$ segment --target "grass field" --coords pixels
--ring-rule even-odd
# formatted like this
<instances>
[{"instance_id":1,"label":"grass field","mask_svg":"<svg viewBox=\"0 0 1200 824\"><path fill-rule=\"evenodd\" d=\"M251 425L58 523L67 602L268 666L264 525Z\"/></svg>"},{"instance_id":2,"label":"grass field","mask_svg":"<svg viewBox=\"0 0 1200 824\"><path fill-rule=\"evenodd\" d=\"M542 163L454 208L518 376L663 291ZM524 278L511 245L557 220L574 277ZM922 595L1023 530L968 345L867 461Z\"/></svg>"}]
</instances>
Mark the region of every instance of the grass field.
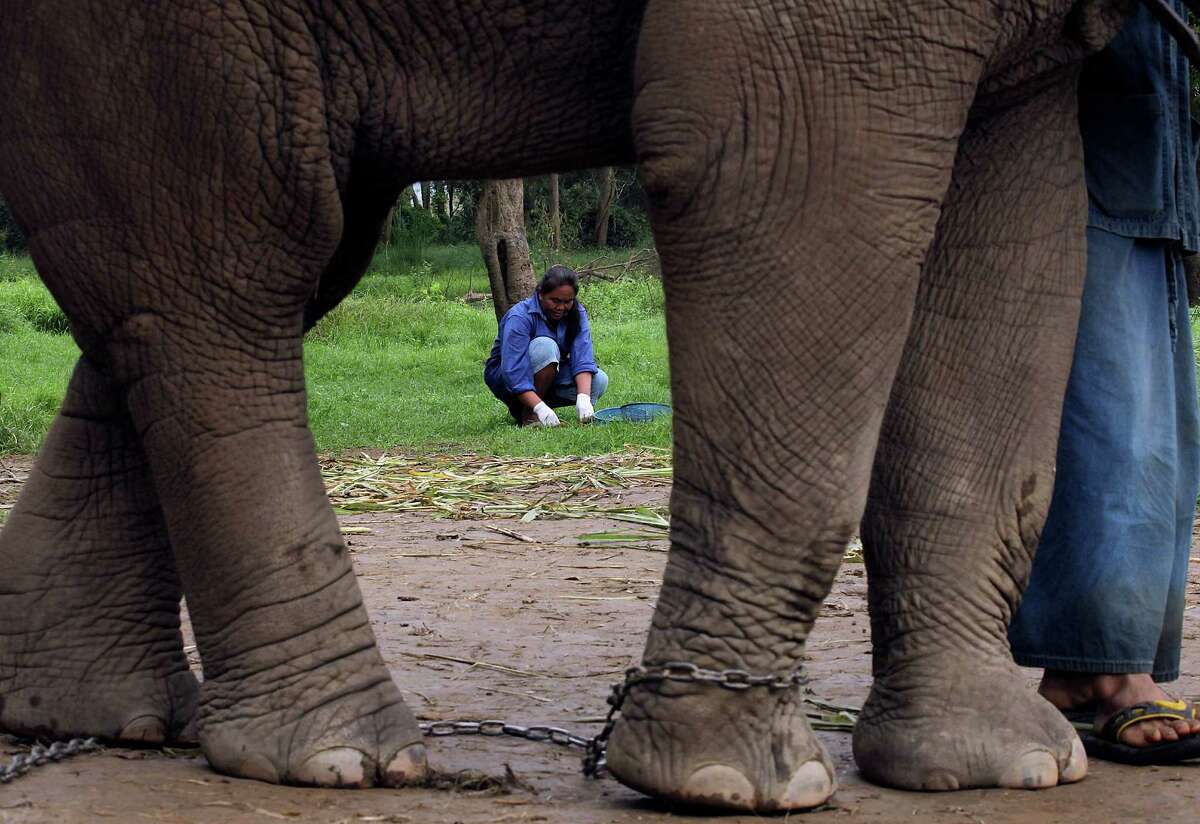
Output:
<instances>
[{"instance_id":1,"label":"grass field","mask_svg":"<svg viewBox=\"0 0 1200 824\"><path fill-rule=\"evenodd\" d=\"M496 320L490 302L463 302L466 292L487 293L487 278L475 245L425 248L420 262L407 261L384 249L355 291L310 333L305 348L311 426L320 451L359 447L467 450L505 455L598 454L620 450L627 443L664 447L670 444L670 419L644 424L577 425L573 409L562 410L566 426L551 432L517 428L482 383L482 365L495 336ZM27 257L0 257L0 454L35 452L57 409L78 351L67 332L66 320L36 276ZM645 272L634 272L617 282L591 281L579 294L591 317L598 361L611 378L610 389L596 408L636 401L670 402L660 281ZM585 250L554 257L535 250L535 269L561 261L578 268L602 255ZM628 259L630 252L610 252L606 258L619 262Z\"/></svg>"},{"instance_id":2,"label":"grass field","mask_svg":"<svg viewBox=\"0 0 1200 824\"><path fill-rule=\"evenodd\" d=\"M488 452L500 455L599 454L620 450L627 443L661 447L670 445L670 418L646 424L577 425L573 409L562 410L566 427L548 431L517 429L482 383L482 364L494 338L496 323L490 302L463 302L465 293L487 293L487 279L476 246L463 245L426 248L416 264L387 249L379 252L370 271L351 295L310 333L305 347L311 425L320 451L335 451L359 447ZM66 320L36 276L28 258L0 256L0 454L35 452L56 411L78 351L67 333ZM612 380L609 392L597 408L635 401L670 402L660 280L636 271L616 282L592 281L580 293L592 319L598 360ZM560 261L579 268L601 256L587 249L554 257L541 250L534 252L537 270ZM1200 339L1200 310L1192 310L1193 337ZM627 260L629 252L610 252L608 260Z\"/></svg>"}]
</instances>

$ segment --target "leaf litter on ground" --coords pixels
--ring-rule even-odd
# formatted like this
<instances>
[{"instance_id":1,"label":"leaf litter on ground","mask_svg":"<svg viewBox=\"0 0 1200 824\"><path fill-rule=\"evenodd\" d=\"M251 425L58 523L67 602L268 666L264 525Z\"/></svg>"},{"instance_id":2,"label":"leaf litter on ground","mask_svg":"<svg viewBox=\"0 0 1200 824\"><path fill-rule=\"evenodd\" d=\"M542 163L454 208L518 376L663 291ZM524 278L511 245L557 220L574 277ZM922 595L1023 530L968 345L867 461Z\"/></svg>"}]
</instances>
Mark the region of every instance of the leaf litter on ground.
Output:
<instances>
[{"instance_id":1,"label":"leaf litter on ground","mask_svg":"<svg viewBox=\"0 0 1200 824\"><path fill-rule=\"evenodd\" d=\"M654 544L666 538L670 523L667 506L633 506L606 502L614 493L636 487L664 487L672 483L671 455L668 449L629 446L625 451L595 456L502 457L464 453L371 456L366 454L321 458L321 469L327 492L338 514L351 515L372 512L423 512L439 518L464 519L514 519L523 524L536 520L605 517L642 526L642 531L591 532L576 537L584 545L664 551ZM847 563L863 563L861 538L855 536L848 544L844 558ZM497 527L490 528L532 544L537 541ZM353 525L342 529L344 534L370 534Z\"/></svg>"},{"instance_id":2,"label":"leaf litter on ground","mask_svg":"<svg viewBox=\"0 0 1200 824\"><path fill-rule=\"evenodd\" d=\"M321 460L321 470L329 497L339 515L372 512L423 512L438 517L458 519L514 519L526 523L539 519L579 518L604 516L666 530L669 525L666 507L634 506L613 502L613 494L636 487L669 486L673 477L669 450L637 446L618 453L596 456L500 457L474 454L400 455L326 457Z\"/></svg>"}]
</instances>

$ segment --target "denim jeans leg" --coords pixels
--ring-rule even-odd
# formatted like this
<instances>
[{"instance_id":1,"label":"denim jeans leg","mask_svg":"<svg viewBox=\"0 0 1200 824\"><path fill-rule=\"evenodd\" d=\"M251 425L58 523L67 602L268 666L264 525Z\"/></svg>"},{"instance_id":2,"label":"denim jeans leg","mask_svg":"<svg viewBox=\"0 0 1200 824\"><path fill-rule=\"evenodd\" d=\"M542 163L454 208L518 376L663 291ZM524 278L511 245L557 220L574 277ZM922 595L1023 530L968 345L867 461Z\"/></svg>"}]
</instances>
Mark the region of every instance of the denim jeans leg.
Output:
<instances>
[{"instance_id":1,"label":"denim jeans leg","mask_svg":"<svg viewBox=\"0 0 1200 824\"><path fill-rule=\"evenodd\" d=\"M560 373L552 389L553 401L550 406L565 406L574 404L578 393L573 376ZM607 389L609 379L606 373L598 369L592 379L591 400L595 403Z\"/></svg>"},{"instance_id":2,"label":"denim jeans leg","mask_svg":"<svg viewBox=\"0 0 1200 824\"><path fill-rule=\"evenodd\" d=\"M536 337L531 340L528 350L531 371L535 374L552 363L558 365L561 360L561 354L558 345L553 339L546 337Z\"/></svg>"},{"instance_id":3,"label":"denim jeans leg","mask_svg":"<svg viewBox=\"0 0 1200 824\"><path fill-rule=\"evenodd\" d=\"M1174 354L1174 404L1162 412L1171 416L1176 429L1177 453L1175 459L1177 478L1175 549L1175 560L1153 674L1156 681L1171 681L1179 677L1182 630L1190 552L1197 497L1200 492L1200 408L1197 403L1196 379L1190 320L1186 299L1186 275L1182 261L1176 252L1169 260L1168 275L1173 281L1173 302L1171 308L1176 336Z\"/></svg>"},{"instance_id":4,"label":"denim jeans leg","mask_svg":"<svg viewBox=\"0 0 1200 824\"><path fill-rule=\"evenodd\" d=\"M1088 230L1088 270L1074 360L1064 405L1053 500L1034 562L1030 584L1009 630L1015 659L1022 665L1082 672L1172 674L1177 669L1179 638L1168 630L1182 614L1182 601L1174 598L1181 546L1178 502L1195 488L1181 476L1180 434L1175 415L1178 370L1172 351L1167 256L1172 250L1165 242L1134 240L1093 228Z\"/></svg>"}]
</instances>

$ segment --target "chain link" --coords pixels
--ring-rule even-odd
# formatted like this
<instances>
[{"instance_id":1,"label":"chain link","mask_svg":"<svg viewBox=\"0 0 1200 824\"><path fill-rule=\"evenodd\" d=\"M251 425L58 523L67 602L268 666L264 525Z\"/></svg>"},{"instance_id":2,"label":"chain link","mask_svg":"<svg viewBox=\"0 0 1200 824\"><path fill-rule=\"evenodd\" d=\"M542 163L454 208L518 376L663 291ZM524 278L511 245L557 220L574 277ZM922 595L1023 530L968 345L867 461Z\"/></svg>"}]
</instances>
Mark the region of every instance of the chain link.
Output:
<instances>
[{"instance_id":1,"label":"chain link","mask_svg":"<svg viewBox=\"0 0 1200 824\"><path fill-rule=\"evenodd\" d=\"M522 727L495 720L477 721L440 721L418 725L424 735L434 737L460 735L511 736L533 741L543 741L561 746L584 749L583 774L590 778L599 777L606 769L607 744L629 690L639 684L654 681L712 684L728 690L741 691L761 687L773 691L793 688L807 683L807 679L798 671L785 675L756 675L741 669L708 670L687 662L669 662L660 666L649 667L635 666L626 670L624 681L613 686L607 700L609 710L600 733L590 738L577 735L559 727L539 726Z\"/></svg>"},{"instance_id":2,"label":"chain link","mask_svg":"<svg viewBox=\"0 0 1200 824\"><path fill-rule=\"evenodd\" d=\"M424 735L434 737L462 735L501 736L510 736L537 742L546 742L560 746L584 749L589 745L591 739L576 735L563 728L540 725L525 727L495 720L483 721L441 721L430 723L423 723L418 725Z\"/></svg>"},{"instance_id":3,"label":"chain link","mask_svg":"<svg viewBox=\"0 0 1200 824\"><path fill-rule=\"evenodd\" d=\"M68 741L58 741L46 746L36 743L27 754L17 754L7 766L0 766L0 784L6 784L26 773L35 767L83 753L102 749L101 745L93 738L75 738Z\"/></svg>"}]
</instances>

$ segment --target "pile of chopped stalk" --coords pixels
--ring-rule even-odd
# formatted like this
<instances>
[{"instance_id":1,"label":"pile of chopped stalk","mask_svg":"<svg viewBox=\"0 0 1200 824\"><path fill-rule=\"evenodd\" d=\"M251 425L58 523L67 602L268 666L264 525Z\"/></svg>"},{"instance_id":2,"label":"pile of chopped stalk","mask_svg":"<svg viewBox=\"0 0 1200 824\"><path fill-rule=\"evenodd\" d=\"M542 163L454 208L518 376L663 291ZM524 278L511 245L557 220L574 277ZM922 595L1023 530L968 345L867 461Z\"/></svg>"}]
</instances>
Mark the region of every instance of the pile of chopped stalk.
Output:
<instances>
[{"instance_id":1,"label":"pile of chopped stalk","mask_svg":"<svg viewBox=\"0 0 1200 824\"><path fill-rule=\"evenodd\" d=\"M421 512L452 519L513 518L523 521L603 516L664 529L669 526L666 507L626 506L613 494L632 487L670 486L672 478L670 450L639 446L624 452L590 457L558 456L530 457L500 457L471 454L352 456L322 458L321 470L329 497L339 515L373 512Z\"/></svg>"}]
</instances>

